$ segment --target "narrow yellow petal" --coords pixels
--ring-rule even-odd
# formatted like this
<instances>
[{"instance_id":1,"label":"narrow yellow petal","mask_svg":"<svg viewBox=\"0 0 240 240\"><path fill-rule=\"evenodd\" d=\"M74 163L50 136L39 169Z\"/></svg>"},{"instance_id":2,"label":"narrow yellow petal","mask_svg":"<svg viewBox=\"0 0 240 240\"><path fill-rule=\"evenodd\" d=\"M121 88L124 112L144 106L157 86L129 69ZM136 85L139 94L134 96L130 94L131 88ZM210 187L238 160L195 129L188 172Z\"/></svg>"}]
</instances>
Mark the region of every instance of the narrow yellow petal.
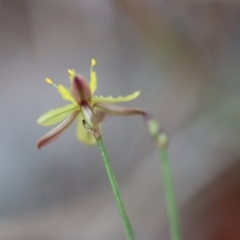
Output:
<instances>
[{"instance_id":1,"label":"narrow yellow petal","mask_svg":"<svg viewBox=\"0 0 240 240\"><path fill-rule=\"evenodd\" d=\"M59 92L64 100L70 101L74 103L76 102L73 97L70 91L67 89L62 85L61 84L57 86L50 78L46 78L46 82L51 85L52 85L56 88L57 88Z\"/></svg>"},{"instance_id":2,"label":"narrow yellow petal","mask_svg":"<svg viewBox=\"0 0 240 240\"><path fill-rule=\"evenodd\" d=\"M71 101L71 102L76 103L76 102L68 89L67 89L62 85L61 84L58 86L58 90L64 100Z\"/></svg>"},{"instance_id":3,"label":"narrow yellow petal","mask_svg":"<svg viewBox=\"0 0 240 240\"><path fill-rule=\"evenodd\" d=\"M90 75L90 87L92 94L94 93L97 88L97 76L95 71L93 71L93 66L97 65L96 64L96 62L93 58L91 62Z\"/></svg>"},{"instance_id":4,"label":"narrow yellow petal","mask_svg":"<svg viewBox=\"0 0 240 240\"><path fill-rule=\"evenodd\" d=\"M84 127L82 121L83 119L82 114L79 114L78 118L77 116L77 134L76 132L78 140L88 145L94 145L96 144L96 140L95 139L92 135L92 134L87 131Z\"/></svg>"},{"instance_id":5,"label":"narrow yellow petal","mask_svg":"<svg viewBox=\"0 0 240 240\"><path fill-rule=\"evenodd\" d=\"M133 100L139 96L140 95L140 91L137 91L129 95L125 96L121 97L123 96L116 97L118 98L113 98L112 96L106 97L101 96L99 97L95 96L95 98L94 96L91 102L92 104L97 103L112 103L127 102Z\"/></svg>"},{"instance_id":6,"label":"narrow yellow petal","mask_svg":"<svg viewBox=\"0 0 240 240\"><path fill-rule=\"evenodd\" d=\"M94 93L97 88L97 79L96 72L91 72L91 75L90 88L93 95Z\"/></svg>"},{"instance_id":7,"label":"narrow yellow petal","mask_svg":"<svg viewBox=\"0 0 240 240\"><path fill-rule=\"evenodd\" d=\"M57 123L65 119L66 118L79 108L79 106L75 103L71 103L71 104L61 107L51 110L44 114L39 118L38 117L37 123L43 126L49 126Z\"/></svg>"}]
</instances>

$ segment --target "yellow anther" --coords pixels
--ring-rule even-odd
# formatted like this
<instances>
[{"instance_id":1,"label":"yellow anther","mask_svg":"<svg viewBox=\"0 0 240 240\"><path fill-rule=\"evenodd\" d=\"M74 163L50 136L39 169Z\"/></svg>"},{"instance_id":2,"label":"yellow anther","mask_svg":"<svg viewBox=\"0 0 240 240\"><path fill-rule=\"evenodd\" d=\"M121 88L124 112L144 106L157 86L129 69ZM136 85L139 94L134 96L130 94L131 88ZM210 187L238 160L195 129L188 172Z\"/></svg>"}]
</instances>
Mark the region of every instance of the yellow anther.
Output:
<instances>
[{"instance_id":1,"label":"yellow anther","mask_svg":"<svg viewBox=\"0 0 240 240\"><path fill-rule=\"evenodd\" d=\"M91 65L94 66L96 65L96 60L94 59L91 60Z\"/></svg>"},{"instance_id":2,"label":"yellow anther","mask_svg":"<svg viewBox=\"0 0 240 240\"><path fill-rule=\"evenodd\" d=\"M49 84L53 84L53 82L50 78L46 78L46 82Z\"/></svg>"},{"instance_id":3,"label":"yellow anther","mask_svg":"<svg viewBox=\"0 0 240 240\"><path fill-rule=\"evenodd\" d=\"M75 75L75 71L72 69L68 69L69 76L70 75L72 76Z\"/></svg>"},{"instance_id":4,"label":"yellow anther","mask_svg":"<svg viewBox=\"0 0 240 240\"><path fill-rule=\"evenodd\" d=\"M45 79L48 84L52 85L56 88L57 88L59 87L55 84L54 83L50 78L47 78Z\"/></svg>"}]
</instances>

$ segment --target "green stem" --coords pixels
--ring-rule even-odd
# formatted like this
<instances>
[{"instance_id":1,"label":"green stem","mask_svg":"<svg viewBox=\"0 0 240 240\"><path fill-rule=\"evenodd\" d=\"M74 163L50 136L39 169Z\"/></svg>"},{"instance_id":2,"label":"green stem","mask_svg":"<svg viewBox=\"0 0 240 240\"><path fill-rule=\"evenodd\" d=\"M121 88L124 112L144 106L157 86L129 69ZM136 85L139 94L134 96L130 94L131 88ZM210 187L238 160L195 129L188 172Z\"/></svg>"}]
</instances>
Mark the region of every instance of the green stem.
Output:
<instances>
[{"instance_id":1,"label":"green stem","mask_svg":"<svg viewBox=\"0 0 240 240\"><path fill-rule=\"evenodd\" d=\"M106 169L111 186L114 194L115 198L124 227L127 239L129 240L133 240L135 239L130 222L125 209L121 196L117 183L115 176L108 157L101 137L97 139L97 143L100 150L103 161Z\"/></svg>"},{"instance_id":2,"label":"green stem","mask_svg":"<svg viewBox=\"0 0 240 240\"><path fill-rule=\"evenodd\" d=\"M164 147L160 149L160 157L162 173L164 187L165 197L167 208L168 217L170 226L171 235L171 239L174 240L179 240L181 239L180 228L178 212L175 200L174 190L172 181L170 168L169 163L169 159L167 149Z\"/></svg>"}]
</instances>

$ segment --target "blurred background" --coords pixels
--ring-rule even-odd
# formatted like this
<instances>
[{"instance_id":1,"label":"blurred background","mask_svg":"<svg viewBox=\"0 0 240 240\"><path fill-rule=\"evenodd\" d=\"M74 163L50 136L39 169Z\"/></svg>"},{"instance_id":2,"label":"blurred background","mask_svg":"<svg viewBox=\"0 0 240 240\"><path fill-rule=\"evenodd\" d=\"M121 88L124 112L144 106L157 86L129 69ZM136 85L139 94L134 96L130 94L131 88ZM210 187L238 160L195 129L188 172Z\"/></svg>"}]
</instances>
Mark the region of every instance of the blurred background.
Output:
<instances>
[{"instance_id":1,"label":"blurred background","mask_svg":"<svg viewBox=\"0 0 240 240\"><path fill-rule=\"evenodd\" d=\"M142 91L140 97L134 101L123 105L143 108L153 114L169 134L170 140L169 150L178 206L181 213L183 239L206 240L240 240L240 139L240 4L233 0L218 1L136 0L0 0L0 116L0 240L81 240L118 240L125 239L123 228L100 155L97 148L83 145L76 140L74 126L55 142L38 152L35 146L37 140L50 129L36 125L36 119L47 110L61 106L64 102L54 88L46 84L44 78L49 77L57 83L68 84L67 68L73 68L88 78L91 58L96 58L99 86L96 95L115 96L126 95L138 90ZM135 117L122 118L110 117L103 124L103 138L115 171L137 240L148 240L169 239L158 155L153 143L148 137L141 118Z\"/></svg>"}]
</instances>

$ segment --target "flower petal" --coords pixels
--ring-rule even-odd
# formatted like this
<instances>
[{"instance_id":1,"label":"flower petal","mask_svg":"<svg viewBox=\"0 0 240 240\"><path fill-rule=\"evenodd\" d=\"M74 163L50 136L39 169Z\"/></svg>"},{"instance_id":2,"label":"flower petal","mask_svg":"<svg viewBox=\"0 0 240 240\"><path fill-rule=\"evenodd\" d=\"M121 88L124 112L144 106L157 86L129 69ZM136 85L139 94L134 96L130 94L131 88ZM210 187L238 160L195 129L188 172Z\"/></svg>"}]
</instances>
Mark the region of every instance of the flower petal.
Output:
<instances>
[{"instance_id":1,"label":"flower petal","mask_svg":"<svg viewBox=\"0 0 240 240\"><path fill-rule=\"evenodd\" d=\"M46 134L41 138L39 140L37 144L37 148L39 149L44 146L50 143L59 137L71 124L75 119L80 112L80 110L78 110L72 113L72 114L56 127L52 130Z\"/></svg>"},{"instance_id":2,"label":"flower petal","mask_svg":"<svg viewBox=\"0 0 240 240\"><path fill-rule=\"evenodd\" d=\"M102 112L99 111L99 112L94 113L92 116L91 120L92 124L96 125L97 124L101 123L105 118L106 117L106 113Z\"/></svg>"},{"instance_id":3,"label":"flower petal","mask_svg":"<svg viewBox=\"0 0 240 240\"><path fill-rule=\"evenodd\" d=\"M37 123L43 126L49 126L57 123L61 121L66 118L66 117L70 115L75 111L81 108L75 103L71 103L71 104L61 107L51 110L44 114L39 118L38 117Z\"/></svg>"},{"instance_id":4,"label":"flower petal","mask_svg":"<svg viewBox=\"0 0 240 240\"><path fill-rule=\"evenodd\" d=\"M92 110L88 103L84 101L82 101L81 104L81 110L82 116L86 123L89 127L93 127L91 120L93 112L92 114Z\"/></svg>"},{"instance_id":5,"label":"flower petal","mask_svg":"<svg viewBox=\"0 0 240 240\"><path fill-rule=\"evenodd\" d=\"M143 115L143 117L146 113L142 110L134 108L129 108L118 106L107 104L96 103L93 107L93 115L91 120L93 124L97 124L101 122L104 118L105 114L122 116L137 115Z\"/></svg>"},{"instance_id":6,"label":"flower petal","mask_svg":"<svg viewBox=\"0 0 240 240\"><path fill-rule=\"evenodd\" d=\"M68 101L75 102L75 101L68 89L66 89L63 85L59 84L61 85L56 85L50 78L46 78L46 82L51 85L58 89L58 90L61 95L63 99Z\"/></svg>"},{"instance_id":7,"label":"flower petal","mask_svg":"<svg viewBox=\"0 0 240 240\"><path fill-rule=\"evenodd\" d=\"M77 136L78 140L88 145L95 145L96 143L96 141L93 135L84 128L83 123L83 118L82 114L79 114L77 121Z\"/></svg>"},{"instance_id":8,"label":"flower petal","mask_svg":"<svg viewBox=\"0 0 240 240\"><path fill-rule=\"evenodd\" d=\"M120 96L116 98L111 97L113 96L105 97L101 96L99 97L97 96L93 97L92 102L92 104L97 103L112 103L125 102L130 101L136 98L140 95L140 91L137 91L129 95L125 96L124 97Z\"/></svg>"},{"instance_id":9,"label":"flower petal","mask_svg":"<svg viewBox=\"0 0 240 240\"><path fill-rule=\"evenodd\" d=\"M64 100L70 101L74 103L76 102L72 95L71 94L69 90L62 85L60 85L62 84L58 85L58 87L57 87L59 92Z\"/></svg>"},{"instance_id":10,"label":"flower petal","mask_svg":"<svg viewBox=\"0 0 240 240\"><path fill-rule=\"evenodd\" d=\"M80 101L91 101L92 96L91 91L88 84L85 79L81 76L77 75L75 75L73 79L71 88L73 96L76 102L79 104L82 102Z\"/></svg>"},{"instance_id":11,"label":"flower petal","mask_svg":"<svg viewBox=\"0 0 240 240\"><path fill-rule=\"evenodd\" d=\"M97 88L97 76L95 71L93 71L93 66L97 65L96 64L96 62L93 58L91 62L90 75L90 85L91 93L94 94L94 93Z\"/></svg>"}]
</instances>

